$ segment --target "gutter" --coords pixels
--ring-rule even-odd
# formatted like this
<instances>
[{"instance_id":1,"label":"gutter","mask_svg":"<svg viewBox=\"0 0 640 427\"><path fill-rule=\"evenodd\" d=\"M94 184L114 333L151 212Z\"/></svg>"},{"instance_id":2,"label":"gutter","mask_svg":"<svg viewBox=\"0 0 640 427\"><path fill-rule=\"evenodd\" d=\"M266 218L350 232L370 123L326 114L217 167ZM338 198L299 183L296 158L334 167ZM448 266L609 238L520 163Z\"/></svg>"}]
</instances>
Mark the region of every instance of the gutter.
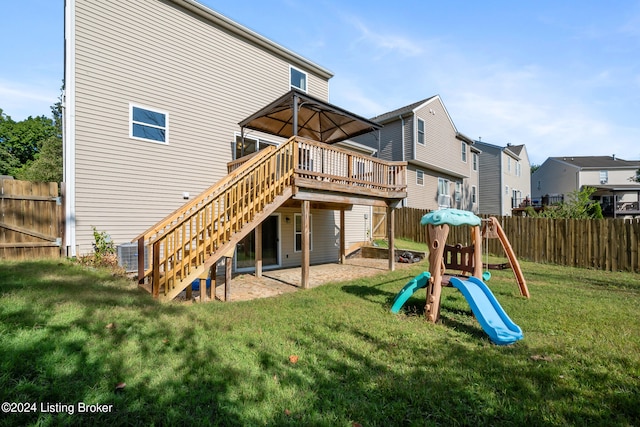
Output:
<instances>
[{"instance_id":1,"label":"gutter","mask_svg":"<svg viewBox=\"0 0 640 427\"><path fill-rule=\"evenodd\" d=\"M63 114L63 159L64 199L65 231L63 244L66 249L66 256L76 257L76 189L75 174L76 170L75 147L76 138L75 127L76 101L75 97L76 81L75 54L75 13L76 7L75 0L66 0L64 14L64 35L65 39L64 58L64 89L62 102Z\"/></svg>"}]
</instances>

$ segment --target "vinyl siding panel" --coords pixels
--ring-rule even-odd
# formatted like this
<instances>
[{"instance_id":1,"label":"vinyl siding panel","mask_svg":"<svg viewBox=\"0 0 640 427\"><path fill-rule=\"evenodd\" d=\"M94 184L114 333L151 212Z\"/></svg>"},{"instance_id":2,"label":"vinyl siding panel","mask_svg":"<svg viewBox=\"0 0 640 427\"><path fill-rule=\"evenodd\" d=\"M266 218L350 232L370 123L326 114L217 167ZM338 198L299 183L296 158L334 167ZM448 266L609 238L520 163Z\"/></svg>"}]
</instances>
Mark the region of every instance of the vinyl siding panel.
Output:
<instances>
[{"instance_id":1,"label":"vinyl siding panel","mask_svg":"<svg viewBox=\"0 0 640 427\"><path fill-rule=\"evenodd\" d=\"M90 250L92 239L91 227L108 232L116 243L126 242L184 203L183 191L194 196L226 175L226 163L232 159L232 144L234 133L240 130L237 123L289 90L289 62L169 2L154 0L130 2L104 2L92 0L76 0L76 7L76 209L77 241L81 253ZM129 109L131 104L168 113L168 142L163 144L129 138ZM328 96L328 81L296 65L307 73L309 94L326 100Z\"/></svg>"},{"instance_id":2,"label":"vinyl siding panel","mask_svg":"<svg viewBox=\"0 0 640 427\"><path fill-rule=\"evenodd\" d=\"M336 221L333 210L315 210L311 209L312 243L312 249L310 253L310 264L320 264L324 263L337 262L339 257L339 219ZM301 252L295 252L295 246L294 221L295 214L300 214L302 210L291 208L284 208L277 211L281 216L281 265L283 268L301 266ZM286 218L291 219L287 224Z\"/></svg>"},{"instance_id":3,"label":"vinyl siding panel","mask_svg":"<svg viewBox=\"0 0 640 427\"><path fill-rule=\"evenodd\" d=\"M462 162L462 152L461 147L462 141L456 138L456 131L450 120L447 112L443 104L439 98L435 98L415 112L416 117L425 120L426 145L415 143L415 160L427 163L433 167L447 170L455 174L468 175L470 157L470 151L467 146L467 162ZM417 120L415 120L413 134L417 134ZM433 115L429 110L433 110Z\"/></svg>"},{"instance_id":4,"label":"vinyl siding panel","mask_svg":"<svg viewBox=\"0 0 640 427\"><path fill-rule=\"evenodd\" d=\"M532 195L534 199L539 199L545 195L557 195L568 194L577 188L578 176L579 169L572 165L550 158L549 157L531 177L532 183ZM540 186L538 187L537 181L540 181Z\"/></svg>"}]
</instances>

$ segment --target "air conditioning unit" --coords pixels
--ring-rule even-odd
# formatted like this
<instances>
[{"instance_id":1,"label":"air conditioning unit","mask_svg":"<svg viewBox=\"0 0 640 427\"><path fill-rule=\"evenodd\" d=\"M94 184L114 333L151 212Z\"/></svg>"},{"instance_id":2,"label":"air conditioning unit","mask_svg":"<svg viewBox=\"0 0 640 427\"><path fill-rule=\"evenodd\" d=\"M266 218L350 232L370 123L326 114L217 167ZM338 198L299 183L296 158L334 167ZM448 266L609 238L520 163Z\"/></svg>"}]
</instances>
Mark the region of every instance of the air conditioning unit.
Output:
<instances>
[{"instance_id":1,"label":"air conditioning unit","mask_svg":"<svg viewBox=\"0 0 640 427\"><path fill-rule=\"evenodd\" d=\"M123 267L126 272L134 272L138 270L138 243L125 243L117 246L117 257L119 266ZM147 248L145 247L144 265L144 269L147 270L149 266L148 267L148 263Z\"/></svg>"}]
</instances>

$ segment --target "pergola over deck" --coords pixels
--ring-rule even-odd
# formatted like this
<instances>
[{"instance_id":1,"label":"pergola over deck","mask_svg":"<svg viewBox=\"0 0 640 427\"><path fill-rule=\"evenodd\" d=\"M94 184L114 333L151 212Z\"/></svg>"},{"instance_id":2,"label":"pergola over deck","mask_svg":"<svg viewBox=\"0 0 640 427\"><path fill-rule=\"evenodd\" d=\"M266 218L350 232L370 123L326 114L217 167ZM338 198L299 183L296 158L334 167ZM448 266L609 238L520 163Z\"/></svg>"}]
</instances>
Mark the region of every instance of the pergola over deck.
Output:
<instances>
[{"instance_id":1,"label":"pergola over deck","mask_svg":"<svg viewBox=\"0 0 640 427\"><path fill-rule=\"evenodd\" d=\"M380 206L387 208L387 225L389 229L389 269L394 270L394 209L399 201L406 197L406 178L403 170L401 183L395 183L392 189L388 179L381 181L386 184L374 185L384 173L389 177L389 170L378 161L367 165L367 160L353 157L361 157L347 150L335 147L328 148L325 144L333 144L380 129L381 125L293 88L287 93L254 114L239 123L243 137L247 128L286 138L298 137L298 164L295 171L293 196L284 206L300 206L302 214L302 273L301 284L304 289L308 286L309 262L309 222L310 208L340 210L340 261L344 262L346 249L344 232L345 210L351 210L353 205ZM256 249L256 276L261 276L261 249ZM240 159L229 164L230 171L240 163ZM260 225L256 229L257 235L261 234ZM256 246L261 245L256 238Z\"/></svg>"},{"instance_id":2,"label":"pergola over deck","mask_svg":"<svg viewBox=\"0 0 640 427\"><path fill-rule=\"evenodd\" d=\"M139 283L158 298L170 301L186 289L188 296L192 281L206 278L208 272L213 274L218 259L227 258L225 273L228 293L231 271L229 259L233 256L237 244L254 230L256 234L255 263L257 277L262 273L262 222L282 206L301 208L302 287L308 287L310 255L310 208L340 210L340 261L345 257L345 211L357 205L386 207L389 232L389 268L394 270L394 250L393 215L395 206L406 196L406 163L387 161L336 146L331 144L380 128L377 124L296 90L292 91L240 123L243 130L247 128L290 138L278 146L272 146L230 162L226 176L137 237ZM146 259L150 268L145 268Z\"/></svg>"}]
</instances>

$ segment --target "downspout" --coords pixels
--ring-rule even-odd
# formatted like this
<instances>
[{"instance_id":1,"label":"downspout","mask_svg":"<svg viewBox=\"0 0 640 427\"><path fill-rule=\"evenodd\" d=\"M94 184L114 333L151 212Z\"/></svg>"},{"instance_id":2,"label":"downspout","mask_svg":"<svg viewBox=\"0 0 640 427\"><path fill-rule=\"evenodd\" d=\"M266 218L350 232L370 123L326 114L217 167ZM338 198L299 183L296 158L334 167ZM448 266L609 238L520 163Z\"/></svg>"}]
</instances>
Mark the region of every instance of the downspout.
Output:
<instances>
[{"instance_id":1,"label":"downspout","mask_svg":"<svg viewBox=\"0 0 640 427\"><path fill-rule=\"evenodd\" d=\"M76 167L75 150L76 146L75 121L75 87L76 83L75 74L75 0L65 0L65 19L64 88L62 104L64 117L63 122L63 160L65 225L63 245L66 249L66 256L76 257L76 186L75 175Z\"/></svg>"}]
</instances>

